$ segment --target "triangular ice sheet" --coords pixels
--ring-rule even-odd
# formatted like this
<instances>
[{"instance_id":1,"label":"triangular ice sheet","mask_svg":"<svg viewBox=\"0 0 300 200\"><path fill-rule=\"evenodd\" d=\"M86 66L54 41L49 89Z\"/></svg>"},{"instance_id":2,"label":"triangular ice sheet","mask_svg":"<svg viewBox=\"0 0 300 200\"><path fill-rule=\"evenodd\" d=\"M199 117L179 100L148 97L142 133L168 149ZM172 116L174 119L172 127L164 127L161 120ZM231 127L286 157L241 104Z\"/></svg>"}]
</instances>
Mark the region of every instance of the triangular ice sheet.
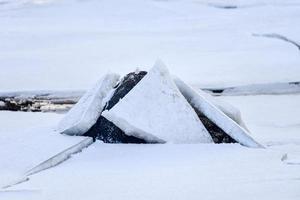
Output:
<instances>
[{"instance_id":1,"label":"triangular ice sheet","mask_svg":"<svg viewBox=\"0 0 300 200\"><path fill-rule=\"evenodd\" d=\"M155 65L141 81L122 99L111 109L102 113L103 116L112 122L125 132L126 134L142 138L148 141L179 143L211 143L212 139L195 112L177 88L165 66L161 63L156 63Z\"/></svg>"},{"instance_id":2,"label":"triangular ice sheet","mask_svg":"<svg viewBox=\"0 0 300 200\"><path fill-rule=\"evenodd\" d=\"M105 104L104 100L105 98L117 83L119 80L119 75L115 74L107 74L99 80L95 86L85 93L83 97L79 101L65 116L60 122L58 126L58 131L61 133L71 135L83 135L87 131L94 125L101 113Z\"/></svg>"},{"instance_id":3,"label":"triangular ice sheet","mask_svg":"<svg viewBox=\"0 0 300 200\"><path fill-rule=\"evenodd\" d=\"M229 103L218 98L215 98L210 94L198 88L197 89L197 93L207 100L208 101L215 106L220 110L226 115L242 127L247 131L249 132L248 128L247 127L242 118L240 110L236 107ZM176 77L175 79L175 84L176 82Z\"/></svg>"},{"instance_id":4,"label":"triangular ice sheet","mask_svg":"<svg viewBox=\"0 0 300 200\"><path fill-rule=\"evenodd\" d=\"M243 128L225 114L206 98L202 95L186 84L182 80L175 78L174 80L179 90L193 107L201 112L209 119L235 140L241 144L248 147L257 147L255 148L264 147L250 137L248 131Z\"/></svg>"}]
</instances>

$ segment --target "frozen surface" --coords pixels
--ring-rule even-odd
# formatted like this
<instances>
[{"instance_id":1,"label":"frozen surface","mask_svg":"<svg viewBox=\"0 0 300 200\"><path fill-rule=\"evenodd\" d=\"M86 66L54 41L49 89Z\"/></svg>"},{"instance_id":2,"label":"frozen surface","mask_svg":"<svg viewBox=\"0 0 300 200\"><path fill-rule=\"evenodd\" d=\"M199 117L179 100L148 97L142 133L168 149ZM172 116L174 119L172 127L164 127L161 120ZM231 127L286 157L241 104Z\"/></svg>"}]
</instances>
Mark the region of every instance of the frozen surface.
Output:
<instances>
[{"instance_id":1,"label":"frozen surface","mask_svg":"<svg viewBox=\"0 0 300 200\"><path fill-rule=\"evenodd\" d=\"M190 84L196 84L202 86L227 86L260 83L295 81L300 81L300 63L299 50L289 43L276 39L260 37L253 37L253 33L261 34L272 33L280 34L300 43L300 0L232 0L228 1L216 0L88 0L68 0L38 1L49 3L39 4L16 0L2 0L0 6L0 90L57 89L83 89L91 87L98 79L108 71L115 71L124 74L132 71L137 67L148 69L158 57L164 60L172 73L179 75ZM221 9L220 5L234 5L237 9Z\"/></svg>"},{"instance_id":2,"label":"frozen surface","mask_svg":"<svg viewBox=\"0 0 300 200\"><path fill-rule=\"evenodd\" d=\"M173 145L169 144L153 145L111 145L97 142L81 153L76 155L61 165L32 176L29 181L6 190L0 190L0 199L19 200L37 200L52 199L59 200L72 199L77 200L81 199L92 200L96 198L111 199L179 199L193 199L198 200L200 195L203 199L220 200L237 200L241 197L246 200L260 199L285 200L298 200L300 196L300 167L299 163L300 145L300 120L298 116L300 112L300 95L292 95L274 96L259 96L217 97L223 101L227 101L240 109L247 124L253 135L267 147L266 149L245 148L237 144L221 144ZM53 152L49 150L60 146L67 146L77 142L77 137L62 136L62 135L48 134L49 127L53 127L60 119L61 115L34 113L16 113L0 112L1 123L0 175L1 179L6 176L7 169L17 172L29 163L38 158L46 157ZM40 148L31 145L33 138L36 142L42 136L47 138ZM38 120L46 127L35 129ZM13 141L6 139L4 144L4 139L11 136ZM287 159L282 159L287 153ZM25 139L29 135L31 139Z\"/></svg>"},{"instance_id":3,"label":"frozen surface","mask_svg":"<svg viewBox=\"0 0 300 200\"><path fill-rule=\"evenodd\" d=\"M113 89L119 80L119 75L113 74L107 74L100 79L95 86L85 93L77 103L66 115L61 121L58 126L58 131L65 134L70 135L82 135L88 131L96 122L102 111L105 104L105 99Z\"/></svg>"},{"instance_id":4,"label":"frozen surface","mask_svg":"<svg viewBox=\"0 0 300 200\"><path fill-rule=\"evenodd\" d=\"M268 146L278 145L291 144L295 144L299 145L300 139L300 122L299 118L300 108L299 106L300 102L300 95L263 95L259 96L247 96L217 97L217 99L230 102L238 108L239 108L243 116L243 118L251 132L252 135L259 141Z\"/></svg>"},{"instance_id":5,"label":"frozen surface","mask_svg":"<svg viewBox=\"0 0 300 200\"><path fill-rule=\"evenodd\" d=\"M64 162L70 158L71 158L71 156L77 153L80 153L83 149L88 147L89 146L94 142L92 137L87 137L83 139L78 143L70 147L65 149L57 154L56 154L48 159L37 165L28 171L24 174L29 176L56 166Z\"/></svg>"},{"instance_id":6,"label":"frozen surface","mask_svg":"<svg viewBox=\"0 0 300 200\"><path fill-rule=\"evenodd\" d=\"M248 147L263 147L250 136L248 131L239 125L218 108L204 96L202 95L179 79L175 79L175 82L180 91L188 101L193 107L201 112L219 127L226 133L239 143Z\"/></svg>"},{"instance_id":7,"label":"frozen surface","mask_svg":"<svg viewBox=\"0 0 300 200\"><path fill-rule=\"evenodd\" d=\"M0 0L0 91L39 90L85 89L91 87L106 71L115 71L124 74L138 67L147 69L158 56L170 66L170 71L189 83L202 87L221 87L261 83L274 83L296 81L300 80L300 64L299 49L287 42L272 38L256 37L252 34L279 34L299 43L300 39L300 2L296 0L210 0L60 0ZM300 167L299 163L300 145L300 95L270 96L243 96L217 97L238 107L252 135L268 148L264 149L253 149L231 144L225 145L206 144L198 145L107 145L97 142L86 150L61 165L34 175L30 181L6 190L0 190L0 200L26 200L105 199L191 199L230 200L237 199L254 200L298 200L300 196ZM63 116L56 114L0 112L0 180L1 184L17 177L25 171L66 148L79 142L83 138L60 135L52 130Z\"/></svg>"},{"instance_id":8,"label":"frozen surface","mask_svg":"<svg viewBox=\"0 0 300 200\"><path fill-rule=\"evenodd\" d=\"M150 141L178 143L208 143L212 142L211 137L201 122L193 109L179 91L176 86L166 67L165 67L163 63L157 62L155 65L139 83L123 98L112 108L103 112L102 115L124 131L128 135L132 135Z\"/></svg>"},{"instance_id":9,"label":"frozen surface","mask_svg":"<svg viewBox=\"0 0 300 200\"><path fill-rule=\"evenodd\" d=\"M300 83L299 81L297 82L278 83L260 84L252 84L248 85L231 87L226 88L216 88L215 90L223 91L219 94L224 95L234 96L241 95L263 95L263 94L267 95L278 94L299 94L300 92Z\"/></svg>"},{"instance_id":10,"label":"frozen surface","mask_svg":"<svg viewBox=\"0 0 300 200\"><path fill-rule=\"evenodd\" d=\"M194 88L190 86L191 88L192 89L193 89L211 103L219 109L230 118L241 126L247 130L248 130L242 118L240 110L231 104L225 101L215 98L208 93L199 88Z\"/></svg>"},{"instance_id":11,"label":"frozen surface","mask_svg":"<svg viewBox=\"0 0 300 200\"><path fill-rule=\"evenodd\" d=\"M63 115L53 114L35 113L11 112L1 111L0 114L0 168L0 187L14 180L38 164L65 149L79 142L83 138L79 137L71 137L62 135L54 131L55 123L56 125Z\"/></svg>"}]
</instances>

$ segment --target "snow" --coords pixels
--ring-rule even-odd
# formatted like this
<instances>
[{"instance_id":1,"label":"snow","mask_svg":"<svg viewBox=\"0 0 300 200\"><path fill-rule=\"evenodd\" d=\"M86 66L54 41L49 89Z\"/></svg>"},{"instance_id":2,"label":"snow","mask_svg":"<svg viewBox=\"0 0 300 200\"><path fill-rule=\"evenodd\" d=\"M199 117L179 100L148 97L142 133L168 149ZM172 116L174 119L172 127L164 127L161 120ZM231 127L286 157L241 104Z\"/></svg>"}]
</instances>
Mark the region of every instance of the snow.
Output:
<instances>
[{"instance_id":1,"label":"snow","mask_svg":"<svg viewBox=\"0 0 300 200\"><path fill-rule=\"evenodd\" d=\"M1 101L0 102L0 107L4 107L6 105L5 102Z\"/></svg>"},{"instance_id":2,"label":"snow","mask_svg":"<svg viewBox=\"0 0 300 200\"><path fill-rule=\"evenodd\" d=\"M284 154L282 158L281 159L283 162L289 165L300 165L300 158L299 154L293 153L295 154L286 154L288 153Z\"/></svg>"},{"instance_id":3,"label":"snow","mask_svg":"<svg viewBox=\"0 0 300 200\"><path fill-rule=\"evenodd\" d=\"M211 136L209 134L193 109L178 90L167 69L162 62L157 62L154 66L140 82L123 98L111 109L103 112L102 115L121 129L128 135L131 135L151 141L161 142L182 143L208 143L212 142Z\"/></svg>"},{"instance_id":4,"label":"snow","mask_svg":"<svg viewBox=\"0 0 300 200\"><path fill-rule=\"evenodd\" d=\"M212 103L206 98L187 85L182 81L179 79L175 79L176 84L180 91L183 95L194 108L199 110L201 112L225 132L239 143L248 147L263 147L259 143L249 136L249 132L240 126L230 118L227 116Z\"/></svg>"},{"instance_id":5,"label":"snow","mask_svg":"<svg viewBox=\"0 0 300 200\"><path fill-rule=\"evenodd\" d=\"M223 87L264 83L268 84L300 81L300 62L299 51L293 44L273 38L256 37L252 35L279 34L299 43L300 39L300 0L165 0L54 0L40 5L29 0L0 0L0 91L85 89L91 87L98 79L109 71L116 71L123 75L139 67L147 70L155 59L162 58L168 65L172 73L178 75L188 83L200 87ZM300 196L300 167L299 163L300 145L300 95L222 96L216 98L230 103L240 110L253 138L265 145L266 149L246 148L237 144L183 144L113 145L103 144L98 141L81 153L55 167L34 175L26 182L7 189L0 189L0 200L80 199L174 199L196 199L225 200L246 199L298 200ZM82 140L82 137L70 137L53 131L63 115L51 113L25 113L0 111L0 186L20 177L25 172L40 163ZM275 93L282 86L277 85L271 90ZM271 94L268 85L263 92ZM255 87L252 94L262 92ZM237 7L230 9L223 9L227 6ZM289 91L299 90L295 86ZM287 89L283 85L281 93ZM242 94L247 89L235 93Z\"/></svg>"},{"instance_id":6,"label":"snow","mask_svg":"<svg viewBox=\"0 0 300 200\"><path fill-rule=\"evenodd\" d=\"M35 174L39 172L56 166L60 164L68 159L74 154L81 152L83 149L88 147L89 146L93 143L93 138L92 138L89 137L84 139L78 143L57 154L43 162L26 172L26 174L27 176Z\"/></svg>"},{"instance_id":7,"label":"snow","mask_svg":"<svg viewBox=\"0 0 300 200\"><path fill-rule=\"evenodd\" d=\"M300 11L299 0L280 1L276 0L235 0L229 1L201 0L171 0L167 1L147 0L58 0L39 5L27 3L23 4L16 0L9 0L7 4L0 6L0 90L75 89L82 89L89 88L103 75L110 71L115 71L123 75L139 67L147 70L158 57L164 60L172 73L179 75L190 84L196 84L202 86L228 86L261 83L300 81L300 66L299 50L289 43L280 40L253 36L253 33L261 34L274 33L280 34L299 42L300 38ZM210 4L223 4L236 5L238 9L225 9L215 8Z\"/></svg>"},{"instance_id":8,"label":"snow","mask_svg":"<svg viewBox=\"0 0 300 200\"><path fill-rule=\"evenodd\" d=\"M42 171L56 166L60 164L70 158L71 158L72 155L82 151L83 149L88 147L89 146L93 143L93 138L85 138L77 144L74 145L70 147L55 155L39 164L26 172L10 180L10 182L6 182L6 184L1 186L2 189L6 189L18 184L25 182L30 180L29 177L30 176L37 173Z\"/></svg>"},{"instance_id":9,"label":"snow","mask_svg":"<svg viewBox=\"0 0 300 200\"><path fill-rule=\"evenodd\" d=\"M62 135L54 131L54 127L58 123L62 116L57 114L49 113L50 114L38 113L10 112L4 111L0 111L0 120L1 124L0 129L0 180L0 187L8 184L23 176L25 172L34 167L38 164L65 149L79 142L83 138L79 137L71 137Z\"/></svg>"},{"instance_id":10,"label":"snow","mask_svg":"<svg viewBox=\"0 0 300 200\"><path fill-rule=\"evenodd\" d=\"M298 82L292 83L294 82L290 83L283 83L263 84L256 84L231 88L225 89L222 95L247 95L266 94L287 94L300 93L300 83Z\"/></svg>"},{"instance_id":11,"label":"snow","mask_svg":"<svg viewBox=\"0 0 300 200\"><path fill-rule=\"evenodd\" d=\"M98 141L80 153L58 166L33 175L28 181L5 190L0 190L0 199L8 199L12 200L27 199L33 200L50 199L62 200L67 198L74 199L93 199L97 198L110 199L195 199L199 198L216 200L221 199L225 200L240 199L250 200L254 199L291 200L298 200L300 193L299 189L300 165L296 164L288 164L288 162L298 163L300 148L299 120L300 95L264 95L260 96L235 96L217 97L218 100L225 101L236 106L241 112L253 136L268 147L264 149L246 148L237 144L149 144L145 145L105 144ZM52 129L63 116L51 113L36 113L0 112L0 121L6 121L0 127L0 167L0 180L8 176L8 171L13 174L27 170L68 147L81 141L83 137L71 137L48 131ZM280 160L286 153L288 159L284 161ZM38 121L40 127L36 128ZM37 145L42 141L42 145Z\"/></svg>"},{"instance_id":12,"label":"snow","mask_svg":"<svg viewBox=\"0 0 300 200\"><path fill-rule=\"evenodd\" d=\"M238 124L248 131L248 130L243 120L242 119L241 113L239 109L232 105L227 102L217 99L213 97L209 94L198 88L198 89L195 88L199 94L204 97L205 97L205 99L211 103L219 109L226 115ZM176 83L176 80L175 81Z\"/></svg>"},{"instance_id":13,"label":"snow","mask_svg":"<svg viewBox=\"0 0 300 200\"><path fill-rule=\"evenodd\" d=\"M99 80L95 86L85 93L83 97L79 101L67 114L61 121L58 126L58 131L64 134L71 135L82 135L88 131L96 122L100 115L105 105L105 98L109 95L113 88L117 83L119 79L119 75L113 74L107 74Z\"/></svg>"},{"instance_id":14,"label":"snow","mask_svg":"<svg viewBox=\"0 0 300 200\"><path fill-rule=\"evenodd\" d=\"M249 128L251 132L251 135L263 144L267 146L283 145L288 144L294 144L299 145L300 136L299 131L299 117L300 109L299 105L300 101L300 94L296 95L272 95L250 96L226 96L218 97L216 98L230 103L238 107L243 115L243 118Z\"/></svg>"},{"instance_id":15,"label":"snow","mask_svg":"<svg viewBox=\"0 0 300 200\"><path fill-rule=\"evenodd\" d=\"M66 99L69 100L73 100L75 101L79 99L79 97L83 96L85 92L86 91L78 90L54 90L56 91L50 90L39 90L37 91L33 90L31 91L18 91L0 92L0 96L4 98L11 98L13 97L21 100L25 98L32 98L49 99L47 100L55 99L62 100Z\"/></svg>"}]
</instances>

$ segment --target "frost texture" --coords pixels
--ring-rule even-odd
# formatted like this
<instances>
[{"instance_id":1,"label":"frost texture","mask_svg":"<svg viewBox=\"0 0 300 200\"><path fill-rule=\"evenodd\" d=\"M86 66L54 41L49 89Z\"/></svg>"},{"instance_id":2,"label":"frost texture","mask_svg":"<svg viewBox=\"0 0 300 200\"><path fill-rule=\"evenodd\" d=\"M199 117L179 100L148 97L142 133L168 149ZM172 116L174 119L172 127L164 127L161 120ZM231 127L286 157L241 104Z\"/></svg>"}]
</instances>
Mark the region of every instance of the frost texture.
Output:
<instances>
[{"instance_id":1,"label":"frost texture","mask_svg":"<svg viewBox=\"0 0 300 200\"><path fill-rule=\"evenodd\" d=\"M190 104L201 112L230 136L238 142L243 145L249 147L254 147L258 148L262 146L249 136L247 131L226 115L214 105L210 102L203 96L199 93L198 93L182 81L181 80L177 78L175 82L177 86L180 91L189 102Z\"/></svg>"},{"instance_id":2,"label":"frost texture","mask_svg":"<svg viewBox=\"0 0 300 200\"><path fill-rule=\"evenodd\" d=\"M99 80L97 84L91 89L85 93L85 94L79 101L66 115L58 125L58 131L64 134L73 135L82 135L90 129L94 125L101 113L105 104L103 101L105 101L106 97L117 83L119 79L119 75L113 74L107 74Z\"/></svg>"},{"instance_id":3,"label":"frost texture","mask_svg":"<svg viewBox=\"0 0 300 200\"><path fill-rule=\"evenodd\" d=\"M109 111L104 111L102 115L123 130L127 135L131 135L149 141L177 143L211 143L212 139L193 109L179 91L171 78L167 69L162 63L156 63L155 65L141 81L122 99Z\"/></svg>"}]
</instances>

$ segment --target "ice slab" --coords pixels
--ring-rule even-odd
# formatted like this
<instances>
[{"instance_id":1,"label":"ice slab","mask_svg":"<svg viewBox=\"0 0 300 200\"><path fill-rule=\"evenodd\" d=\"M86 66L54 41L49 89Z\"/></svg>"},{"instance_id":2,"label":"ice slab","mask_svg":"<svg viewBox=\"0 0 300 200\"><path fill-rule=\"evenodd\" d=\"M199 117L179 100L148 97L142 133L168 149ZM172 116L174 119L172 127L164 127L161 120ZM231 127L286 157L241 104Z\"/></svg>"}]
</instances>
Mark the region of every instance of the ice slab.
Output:
<instances>
[{"instance_id":1,"label":"ice slab","mask_svg":"<svg viewBox=\"0 0 300 200\"><path fill-rule=\"evenodd\" d=\"M126 134L145 139L145 140L149 141L178 143L211 143L212 139L193 109L177 88L164 64L157 62L153 68L148 73L132 90L111 109L102 113L102 115L123 130Z\"/></svg>"}]
</instances>

